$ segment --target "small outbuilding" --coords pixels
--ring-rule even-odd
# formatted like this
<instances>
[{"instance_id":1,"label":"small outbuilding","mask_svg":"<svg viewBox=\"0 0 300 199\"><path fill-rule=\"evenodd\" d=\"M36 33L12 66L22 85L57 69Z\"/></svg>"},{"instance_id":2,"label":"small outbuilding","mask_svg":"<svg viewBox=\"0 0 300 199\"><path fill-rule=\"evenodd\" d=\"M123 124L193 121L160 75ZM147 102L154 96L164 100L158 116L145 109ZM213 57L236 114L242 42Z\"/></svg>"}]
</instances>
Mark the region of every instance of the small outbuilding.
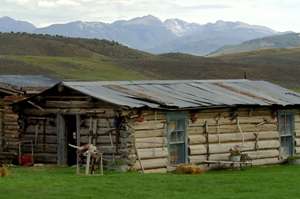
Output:
<instances>
[{"instance_id":1,"label":"small outbuilding","mask_svg":"<svg viewBox=\"0 0 300 199\"><path fill-rule=\"evenodd\" d=\"M49 77L42 75L0 75L0 151L18 150L19 135L18 114L14 113L12 110L11 104L18 101L37 94L46 89L51 87L60 82L60 81L54 78Z\"/></svg>"},{"instance_id":2,"label":"small outbuilding","mask_svg":"<svg viewBox=\"0 0 300 199\"><path fill-rule=\"evenodd\" d=\"M149 172L167 172L173 168L166 164L199 163L203 169L209 169L208 164L201 164L206 160L227 160L231 148L237 148L251 157L253 165L279 164L285 162L288 156L296 154L300 155L300 94L265 81L255 81L244 79L240 80L174 80L132 81L78 82L62 82L38 94L13 104L13 108L19 115L19 135L21 140L33 140L35 161L43 163L54 163L58 165L76 165L76 152L68 144L81 146L87 143L94 144L103 155L104 160L109 161L120 159L126 162L131 170ZM21 149L26 153L30 153L30 146L25 144Z\"/></svg>"}]
</instances>

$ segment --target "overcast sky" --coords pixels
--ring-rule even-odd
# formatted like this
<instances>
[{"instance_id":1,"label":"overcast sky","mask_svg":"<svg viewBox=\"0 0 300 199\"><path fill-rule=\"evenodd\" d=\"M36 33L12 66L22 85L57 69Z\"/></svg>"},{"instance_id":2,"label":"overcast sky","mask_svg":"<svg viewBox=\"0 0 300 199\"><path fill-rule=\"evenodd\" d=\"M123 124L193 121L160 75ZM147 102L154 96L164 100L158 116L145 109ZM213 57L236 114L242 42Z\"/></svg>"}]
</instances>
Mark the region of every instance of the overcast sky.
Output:
<instances>
[{"instance_id":1,"label":"overcast sky","mask_svg":"<svg viewBox=\"0 0 300 199\"><path fill-rule=\"evenodd\" d=\"M92 22L94 21L111 23L117 20L129 20L136 17L141 17L150 14L157 17L162 21L173 18L177 18L189 22L195 22L203 25L210 22L214 23L218 20L221 20L234 22L239 21L253 25L261 25L266 26L276 31L290 31L300 32L300 0L117 0L0 0L0 17L8 16L16 20L27 21L40 28L56 23L66 23L76 21Z\"/></svg>"}]
</instances>

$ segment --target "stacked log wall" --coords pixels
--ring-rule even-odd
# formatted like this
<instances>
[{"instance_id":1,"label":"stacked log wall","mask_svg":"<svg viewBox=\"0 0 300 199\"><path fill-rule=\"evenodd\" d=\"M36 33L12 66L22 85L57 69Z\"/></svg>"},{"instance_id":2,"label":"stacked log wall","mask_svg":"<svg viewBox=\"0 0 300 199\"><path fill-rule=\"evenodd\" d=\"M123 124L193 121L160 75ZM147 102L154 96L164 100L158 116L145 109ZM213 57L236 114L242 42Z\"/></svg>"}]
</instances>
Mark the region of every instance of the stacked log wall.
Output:
<instances>
[{"instance_id":1,"label":"stacked log wall","mask_svg":"<svg viewBox=\"0 0 300 199\"><path fill-rule=\"evenodd\" d=\"M35 161L43 163L57 163L57 135L57 115L60 114L64 116L71 115L79 115L81 119L80 123L79 140L80 146L90 142L95 144L100 152L104 153L103 157L105 161L111 161L115 158L120 158L120 154L117 152L116 143L116 129L114 125L114 118L115 114L114 110L115 106L110 106L104 103L89 101L87 101L87 96L80 95L78 96L73 93L68 93L64 95L54 96L39 96L33 100L34 106L28 107L20 114L26 118L26 126L21 135L21 140L33 140L34 142L33 146ZM30 143L23 143L22 150L25 156L31 154ZM96 130L96 135L92 136L94 127ZM45 122L45 131L44 128L44 120ZM38 132L36 137L37 128L38 128ZM92 120L92 128L90 125Z\"/></svg>"},{"instance_id":2,"label":"stacked log wall","mask_svg":"<svg viewBox=\"0 0 300 199\"><path fill-rule=\"evenodd\" d=\"M167 146L168 142L165 135L166 129L166 117L164 112L155 112L151 110L146 110L142 111L144 115L143 121L139 121L138 112L135 110L130 113L128 117L124 117L120 125L121 156L129 165L131 170L136 171L147 173L167 173L167 166L166 159L168 156L168 150Z\"/></svg>"},{"instance_id":3,"label":"stacked log wall","mask_svg":"<svg viewBox=\"0 0 300 199\"><path fill-rule=\"evenodd\" d=\"M197 113L198 118L197 121L193 122L189 119L189 128L188 132L189 138L189 161L192 163L203 163L204 160L228 160L229 152L230 148L236 147L242 151L242 153L247 153L251 158L254 165L273 164L280 163L282 162L279 151L280 151L280 141L277 126L277 116L274 110L267 108L240 108L233 111L232 109L220 109L204 110Z\"/></svg>"},{"instance_id":4,"label":"stacked log wall","mask_svg":"<svg viewBox=\"0 0 300 199\"><path fill-rule=\"evenodd\" d=\"M2 129L2 141L3 147L4 149L18 151L19 133L18 114L12 111L12 107L10 106L12 102L21 100L25 98L27 96L19 95L17 96L5 96L2 101Z\"/></svg>"},{"instance_id":5,"label":"stacked log wall","mask_svg":"<svg viewBox=\"0 0 300 199\"><path fill-rule=\"evenodd\" d=\"M145 173L156 172L167 172L167 166L166 159L168 155L166 132L166 112L162 111L144 110L144 121L138 122L137 110L124 111L120 117L119 131L115 125L115 107L102 102L91 102L87 101L85 96L73 96L70 94L62 96L46 96L46 101L40 105L46 111L43 111L35 107L27 108L23 114L33 117L49 117L49 114L76 115L82 116L82 122L80 126L80 146L90 141L91 132L96 124L96 145L99 150L104 153L104 160L109 161L121 159L128 163L131 170L141 171L143 169ZM197 111L197 121L192 122L193 113L189 114L188 128L189 162L194 163L203 163L204 160L228 160L229 148L240 147L243 153L248 153L252 159L254 165L273 164L281 163L280 154L280 141L277 126L277 117L274 110L270 108L239 108L235 110L225 109L208 109ZM45 134L39 131L37 141L41 145L37 149L39 157L47 156L51 156L48 161L56 161L56 142L55 138L57 129L56 125L52 126L46 122L46 130ZM296 133L295 137L297 154L300 154L300 120L299 111L295 111L295 127ZM35 135L36 123L32 122L27 128L25 135L21 139L33 139ZM104 114L87 114L87 111L104 111ZM42 140L49 144L46 149ZM92 129L91 126L91 116L92 118ZM38 101L34 102L39 105ZM52 144L50 140L54 140Z\"/></svg>"},{"instance_id":6,"label":"stacked log wall","mask_svg":"<svg viewBox=\"0 0 300 199\"><path fill-rule=\"evenodd\" d=\"M26 123L24 129L20 128L20 141L25 141L27 142L22 143L21 148L21 155L32 155L32 146L33 146L34 160L35 162L44 163L57 163L57 125L56 127L57 122L56 118L48 117L31 116L30 118L26 119ZM31 143L27 141L32 141L33 145L31 146Z\"/></svg>"},{"instance_id":7,"label":"stacked log wall","mask_svg":"<svg viewBox=\"0 0 300 199\"><path fill-rule=\"evenodd\" d=\"M120 145L117 139L117 129L115 125L115 121L114 118L115 114L112 107L110 108L101 109L105 111L105 114L97 114L92 116L86 115L84 116L83 123L80 128L80 146L90 142L96 144L97 149L103 154L104 164L106 164L106 162L113 161L120 159L120 155L119 151ZM97 126L96 131L96 136L93 138L91 138L94 127L95 124ZM90 123L92 119L92 124Z\"/></svg>"}]
</instances>

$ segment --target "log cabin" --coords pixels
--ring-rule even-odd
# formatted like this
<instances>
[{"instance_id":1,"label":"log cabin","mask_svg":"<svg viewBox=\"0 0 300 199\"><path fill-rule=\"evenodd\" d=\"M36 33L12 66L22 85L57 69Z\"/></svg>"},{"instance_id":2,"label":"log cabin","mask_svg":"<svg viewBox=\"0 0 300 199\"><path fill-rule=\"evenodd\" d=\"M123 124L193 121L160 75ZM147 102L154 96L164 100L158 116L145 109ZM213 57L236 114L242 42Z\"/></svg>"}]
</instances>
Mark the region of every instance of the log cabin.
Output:
<instances>
[{"instance_id":1,"label":"log cabin","mask_svg":"<svg viewBox=\"0 0 300 199\"><path fill-rule=\"evenodd\" d=\"M49 77L42 75L0 75L0 151L16 150L17 152L18 147L19 135L18 114L14 113L10 104L17 101L21 100L36 94L46 89L51 87L60 82L60 81L54 78Z\"/></svg>"},{"instance_id":2,"label":"log cabin","mask_svg":"<svg viewBox=\"0 0 300 199\"><path fill-rule=\"evenodd\" d=\"M35 160L44 163L51 163L63 166L76 164L76 152L68 144L81 146L87 143L94 144L102 154L105 161L121 160L126 162L131 170L147 173L164 173L175 169L169 164L195 163L205 170L212 169L212 165L202 164L206 160L227 160L230 148L237 148L251 157L253 165L283 164L289 155L300 155L300 94L265 81L256 81L244 79L235 80L175 80L129 81L77 82L62 82L36 95L13 104L13 109L19 114L20 134L20 140L33 140ZM21 149L30 154L30 148L27 144Z\"/></svg>"}]
</instances>

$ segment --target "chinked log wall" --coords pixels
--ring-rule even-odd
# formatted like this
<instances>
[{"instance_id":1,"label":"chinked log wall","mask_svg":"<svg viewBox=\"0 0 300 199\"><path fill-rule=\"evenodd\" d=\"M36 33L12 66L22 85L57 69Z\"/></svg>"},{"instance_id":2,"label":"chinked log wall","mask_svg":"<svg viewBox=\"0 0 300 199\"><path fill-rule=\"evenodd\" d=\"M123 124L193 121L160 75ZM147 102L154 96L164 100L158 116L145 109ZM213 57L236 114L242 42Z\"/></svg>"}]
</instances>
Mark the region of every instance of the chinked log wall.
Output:
<instances>
[{"instance_id":1,"label":"chinked log wall","mask_svg":"<svg viewBox=\"0 0 300 199\"><path fill-rule=\"evenodd\" d=\"M99 102L88 102L86 96L73 96L70 94L58 97L53 96L45 97L45 101L41 106L46 111L43 111L35 107L26 109L23 114L32 117L47 117L45 124L45 134L42 128L43 124L41 119L40 122L35 152L35 156L46 162L57 162L57 137L56 114L69 115L80 115L82 119L82 123L80 127L80 145L89 142L90 131L96 129L96 145L99 150L104 153L104 159L108 161L120 158L128 163L131 169L139 171L143 169L145 173L150 172L167 172L167 164L165 161L168 154L166 134L166 112L162 111L142 110L145 114L143 122L137 122L137 110L129 111L123 111L119 128L119 141L116 146L116 130L114 126L115 107ZM277 118L274 114L275 111L268 108L238 108L233 113L231 109L211 109L201 110L197 112L197 121L191 122L192 114L189 115L188 129L189 151L189 162L194 163L203 163L203 160L227 160L230 148L239 146L244 153L248 153L252 159L254 165L273 164L283 162L280 158L280 147L279 134L277 128ZM37 124L37 120L31 119L26 130L22 135L22 139L31 139L35 138ZM295 110L296 148L297 154L300 154L300 123L299 110ZM96 114L92 116L92 129L91 128L91 114L87 114L87 111L105 111L105 114ZM50 124L49 113L55 114L54 123ZM29 147L27 146L27 153L29 153ZM208 134L208 146L206 139Z\"/></svg>"},{"instance_id":2,"label":"chinked log wall","mask_svg":"<svg viewBox=\"0 0 300 199\"><path fill-rule=\"evenodd\" d=\"M166 130L166 119L165 112L156 111L150 110L141 110L144 115L144 121L138 122L138 113L136 109L132 111L123 111L121 115L128 117L123 117L119 129L120 129L121 153L121 158L126 161L129 165L131 170L136 171L142 171L142 169L144 173L167 173L167 166L166 159L168 156L168 151L167 146L168 142L165 134Z\"/></svg>"},{"instance_id":3,"label":"chinked log wall","mask_svg":"<svg viewBox=\"0 0 300 199\"><path fill-rule=\"evenodd\" d=\"M25 98L23 95L19 95L21 96L5 96L2 100L1 121L2 139L3 149L12 150L18 151L19 133L18 114L13 112L11 107L10 104L15 101L18 101Z\"/></svg>"},{"instance_id":4,"label":"chinked log wall","mask_svg":"<svg viewBox=\"0 0 300 199\"><path fill-rule=\"evenodd\" d=\"M189 148L190 152L189 157L190 162L195 163L201 163L205 160L228 160L229 150L232 148L236 147L242 151L242 153L247 153L252 159L253 165L277 164L283 162L280 158L280 141L277 126L277 116L275 111L268 108L239 108L234 111L227 109L202 110L197 114L199 119L195 122L189 121ZM208 169L207 165L202 165L204 169Z\"/></svg>"},{"instance_id":5,"label":"chinked log wall","mask_svg":"<svg viewBox=\"0 0 300 199\"><path fill-rule=\"evenodd\" d=\"M225 109L209 109L197 111L197 121L192 122L192 114L189 114L188 129L189 163L203 163L204 160L228 160L229 148L238 147L243 153L247 153L253 160L253 165L279 164L283 162L280 156L280 139L277 127L277 118L276 111L269 108L239 108L234 111ZM137 122L135 118L127 120L120 128L120 135L123 139L121 143L121 157L127 157L132 170L141 170L143 166L144 172L167 172L165 159L168 155L167 142L165 135L166 129L166 120L165 116L166 112L159 112L148 111L144 122ZM298 155L300 151L300 122L299 111L295 109L296 135L296 149ZM212 165L208 168L206 164L202 164L202 169L208 169L213 168Z\"/></svg>"}]
</instances>

